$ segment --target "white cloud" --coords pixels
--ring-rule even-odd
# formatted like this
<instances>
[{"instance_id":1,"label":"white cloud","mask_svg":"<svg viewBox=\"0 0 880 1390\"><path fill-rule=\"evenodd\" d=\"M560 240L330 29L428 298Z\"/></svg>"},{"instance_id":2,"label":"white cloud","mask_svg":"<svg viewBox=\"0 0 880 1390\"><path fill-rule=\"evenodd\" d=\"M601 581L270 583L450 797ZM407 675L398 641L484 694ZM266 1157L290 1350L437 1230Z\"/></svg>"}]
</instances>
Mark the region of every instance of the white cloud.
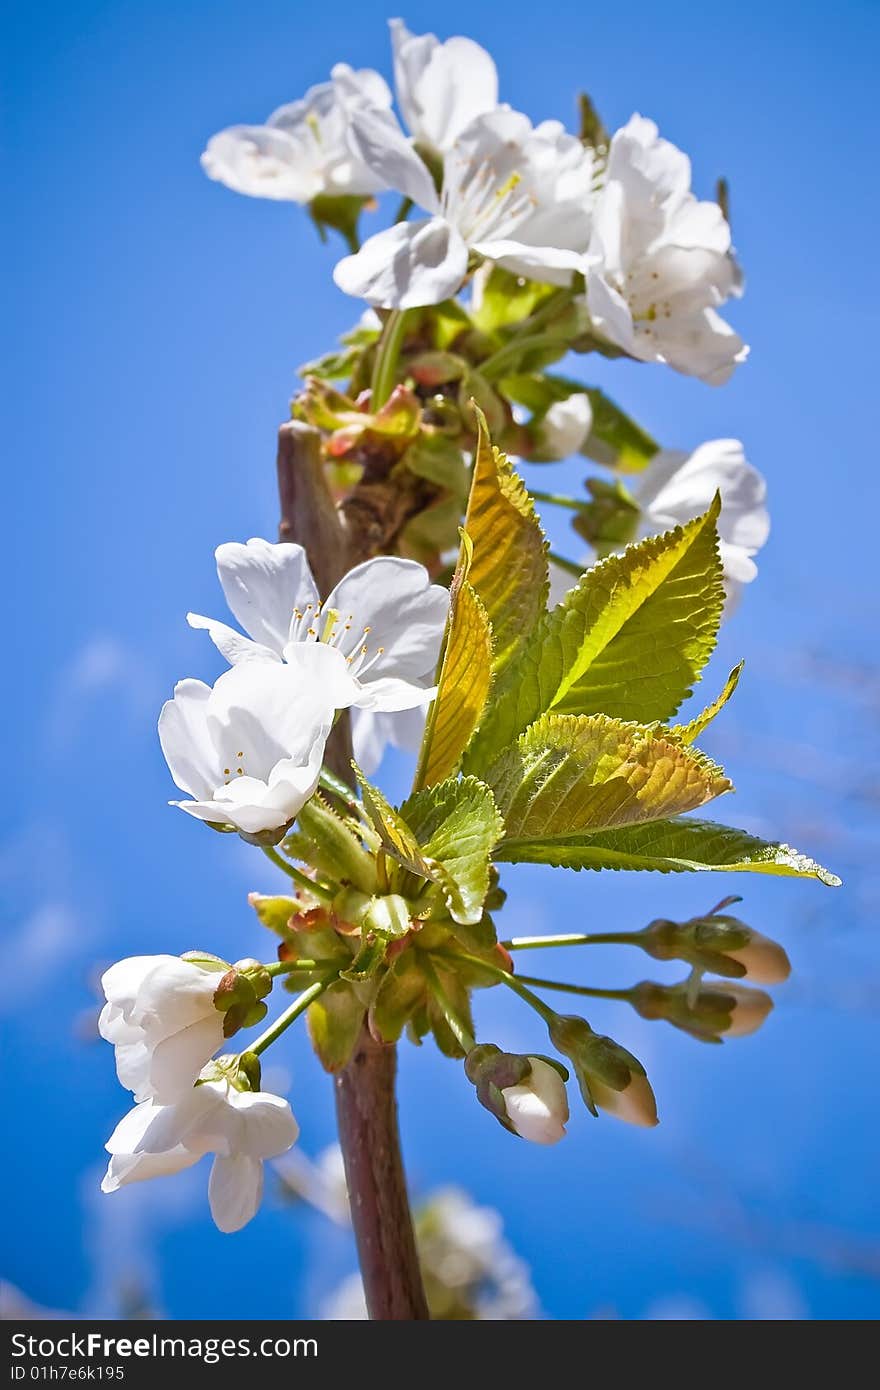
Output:
<instances>
[{"instance_id":1,"label":"white cloud","mask_svg":"<svg viewBox=\"0 0 880 1390\"><path fill-rule=\"evenodd\" d=\"M50 749L56 751L74 742L91 707L103 697L112 696L123 714L135 724L148 719L157 713L159 696L156 679L139 653L115 637L102 634L91 635L58 671L46 721L46 736Z\"/></svg>"}]
</instances>

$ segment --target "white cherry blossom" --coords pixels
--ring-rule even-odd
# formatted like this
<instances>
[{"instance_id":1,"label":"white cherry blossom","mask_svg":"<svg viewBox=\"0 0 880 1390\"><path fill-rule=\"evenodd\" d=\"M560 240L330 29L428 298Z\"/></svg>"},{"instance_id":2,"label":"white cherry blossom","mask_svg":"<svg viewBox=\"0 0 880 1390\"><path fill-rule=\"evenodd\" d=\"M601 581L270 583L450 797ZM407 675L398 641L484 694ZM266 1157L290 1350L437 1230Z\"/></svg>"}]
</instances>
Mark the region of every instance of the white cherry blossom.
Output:
<instances>
[{"instance_id":1,"label":"white cherry blossom","mask_svg":"<svg viewBox=\"0 0 880 1390\"><path fill-rule=\"evenodd\" d=\"M733 438L705 442L689 455L682 451L663 450L657 453L632 487L634 499L641 509L639 536L655 534L690 520L708 508L716 492L720 492L722 505L718 521L719 543L725 586L730 600L735 601L743 585L754 579L758 573L754 557L769 537L770 521L766 505L766 483L761 473L746 460L742 443Z\"/></svg>"},{"instance_id":2,"label":"white cherry blossom","mask_svg":"<svg viewBox=\"0 0 880 1390\"><path fill-rule=\"evenodd\" d=\"M438 303L456 293L466 278L470 253L516 266L518 273L553 283L570 280L572 272L583 267L584 208L574 199L574 212L567 192L592 165L592 154L569 136L561 157L559 130L534 129L527 117L504 106L475 117L445 153L441 188L438 194L430 171L399 128L394 131L385 118L364 106L352 111L350 137L363 160L383 183L405 195L429 216L399 223L368 239L357 254L341 259L333 273L338 287L376 307L407 308Z\"/></svg>"},{"instance_id":3,"label":"white cherry blossom","mask_svg":"<svg viewBox=\"0 0 880 1390\"><path fill-rule=\"evenodd\" d=\"M587 304L596 331L639 360L662 362L714 385L724 383L749 352L740 337L717 313L718 306L741 290L741 276L731 251L730 229L717 203L698 201L691 191L690 160L672 144L660 138L655 123L636 115L612 137L603 187L595 205L589 259L583 264L587 277Z\"/></svg>"},{"instance_id":4,"label":"white cherry blossom","mask_svg":"<svg viewBox=\"0 0 880 1390\"><path fill-rule=\"evenodd\" d=\"M251 196L307 204L320 195L373 194L384 186L354 152L348 139L350 108L364 102L390 118L391 94L382 76L370 69L355 71L345 63L335 65L330 81L313 86L302 99L281 106L261 125L235 125L211 137L200 161L208 176L235 191Z\"/></svg>"},{"instance_id":5,"label":"white cherry blossom","mask_svg":"<svg viewBox=\"0 0 880 1390\"><path fill-rule=\"evenodd\" d=\"M122 1085L131 1090L137 1103L151 1098L163 1103L177 1100L191 1088L203 1066L222 1045L224 1018L212 1002L224 969L211 970L169 954L125 958L106 970L100 981L107 1001L97 1022L101 1036L115 1046L117 1074Z\"/></svg>"},{"instance_id":6,"label":"white cherry blossom","mask_svg":"<svg viewBox=\"0 0 880 1390\"><path fill-rule=\"evenodd\" d=\"M334 690L305 675L298 667L248 661L223 674L213 688L193 678L180 682L160 713L159 728L161 747L176 785L192 799L172 803L200 820L231 825L247 835L278 829L292 821L316 788L334 710Z\"/></svg>"},{"instance_id":7,"label":"white cherry blossom","mask_svg":"<svg viewBox=\"0 0 880 1390\"><path fill-rule=\"evenodd\" d=\"M416 143L432 153L444 153L474 117L494 109L498 104L498 78L494 61L482 47L467 37L455 36L441 43L434 34L413 35L401 19L391 19L390 23L397 101L404 119Z\"/></svg>"},{"instance_id":8,"label":"white cherry blossom","mask_svg":"<svg viewBox=\"0 0 880 1390\"><path fill-rule=\"evenodd\" d=\"M111 1157L101 1188L108 1194L129 1183L175 1173L194 1164L207 1153L216 1154L209 1181L209 1202L214 1223L225 1233L236 1232L250 1221L260 1206L263 1189L263 1160L286 1152L298 1140L299 1128L286 1099L266 1092L239 1091L224 1079L199 1083L173 1104L161 1104L152 1099L141 1102L123 1117L105 1146Z\"/></svg>"},{"instance_id":9,"label":"white cherry blossom","mask_svg":"<svg viewBox=\"0 0 880 1390\"><path fill-rule=\"evenodd\" d=\"M352 707L356 758L368 772L376 768L386 742L417 748L425 710L433 695L433 680L449 604L448 591L432 583L423 565L396 557L381 557L362 563L345 575L322 604L302 546L253 538L246 543L221 544L216 553L218 574L228 605L247 637L219 621L189 613L190 625L207 630L221 654L237 668L254 662L284 664L285 668L300 673L303 683L322 690L335 709Z\"/></svg>"}]
</instances>

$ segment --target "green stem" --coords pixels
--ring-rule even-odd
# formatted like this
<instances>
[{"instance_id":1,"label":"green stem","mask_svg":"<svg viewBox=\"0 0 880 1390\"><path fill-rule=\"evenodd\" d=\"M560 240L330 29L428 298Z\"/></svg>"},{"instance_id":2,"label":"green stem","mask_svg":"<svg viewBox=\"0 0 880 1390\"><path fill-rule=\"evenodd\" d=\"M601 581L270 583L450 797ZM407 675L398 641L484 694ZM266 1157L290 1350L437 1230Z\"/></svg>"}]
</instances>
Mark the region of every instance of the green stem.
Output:
<instances>
[{"instance_id":1,"label":"green stem","mask_svg":"<svg viewBox=\"0 0 880 1390\"><path fill-rule=\"evenodd\" d=\"M549 558L553 563L576 578L580 579L584 572L582 567L575 562L571 561L555 552L549 551Z\"/></svg>"},{"instance_id":2,"label":"green stem","mask_svg":"<svg viewBox=\"0 0 880 1390\"><path fill-rule=\"evenodd\" d=\"M259 1055L282 1035L291 1025L328 987L330 979L312 984L268 1027L246 1051Z\"/></svg>"},{"instance_id":3,"label":"green stem","mask_svg":"<svg viewBox=\"0 0 880 1390\"><path fill-rule=\"evenodd\" d=\"M534 500L576 511L581 511L586 504L584 501L565 495L545 492L538 489L530 488L530 494Z\"/></svg>"},{"instance_id":4,"label":"green stem","mask_svg":"<svg viewBox=\"0 0 880 1390\"><path fill-rule=\"evenodd\" d=\"M477 367L480 375L490 381L505 375L511 365L525 352L547 347L562 347L562 341L557 333L538 333L513 339L504 345Z\"/></svg>"},{"instance_id":5,"label":"green stem","mask_svg":"<svg viewBox=\"0 0 880 1390\"><path fill-rule=\"evenodd\" d=\"M336 894L334 890L317 883L307 875L290 864L273 848L268 846L262 846L263 851L267 858L280 869L298 886L320 900L328 903L332 902Z\"/></svg>"},{"instance_id":6,"label":"green stem","mask_svg":"<svg viewBox=\"0 0 880 1390\"><path fill-rule=\"evenodd\" d=\"M305 971L319 970L328 963L307 959L299 959L292 962L282 961L269 962L263 967L272 978L300 970Z\"/></svg>"},{"instance_id":7,"label":"green stem","mask_svg":"<svg viewBox=\"0 0 880 1390\"><path fill-rule=\"evenodd\" d=\"M323 789L336 795L345 805L348 811L359 816L363 813L359 802L353 797L351 789L342 779L338 777L327 767L323 767L319 777L319 784Z\"/></svg>"},{"instance_id":8,"label":"green stem","mask_svg":"<svg viewBox=\"0 0 880 1390\"><path fill-rule=\"evenodd\" d=\"M408 310L392 310L386 321L378 347L372 376L370 410L375 414L388 400L393 390L400 351L404 338L408 314Z\"/></svg>"},{"instance_id":9,"label":"green stem","mask_svg":"<svg viewBox=\"0 0 880 1390\"><path fill-rule=\"evenodd\" d=\"M414 205L413 200L408 197L404 197L401 202L397 211L394 221L398 224L406 221Z\"/></svg>"},{"instance_id":10,"label":"green stem","mask_svg":"<svg viewBox=\"0 0 880 1390\"><path fill-rule=\"evenodd\" d=\"M528 348L554 344L559 341L556 334L540 334L536 332L570 304L576 293L574 287L561 288L550 295L539 308L522 323L511 338L479 365L478 369L481 375L489 379L502 373L510 360L514 360L519 353Z\"/></svg>"},{"instance_id":11,"label":"green stem","mask_svg":"<svg viewBox=\"0 0 880 1390\"><path fill-rule=\"evenodd\" d=\"M550 981L536 977L522 976L518 978L520 982L544 989L591 997L628 1001L631 996L631 990L620 990L597 988L574 985L563 982Z\"/></svg>"},{"instance_id":12,"label":"green stem","mask_svg":"<svg viewBox=\"0 0 880 1390\"><path fill-rule=\"evenodd\" d=\"M572 946L586 944L639 944L639 933L597 933L595 934L576 934L514 938L500 943L506 950L520 950L550 947Z\"/></svg>"},{"instance_id":13,"label":"green stem","mask_svg":"<svg viewBox=\"0 0 880 1390\"><path fill-rule=\"evenodd\" d=\"M478 957L457 951L448 953L436 953L445 955L447 959L471 965L493 976L515 992L549 1024L555 1020L556 1012L530 991L521 980L503 969Z\"/></svg>"},{"instance_id":14,"label":"green stem","mask_svg":"<svg viewBox=\"0 0 880 1390\"><path fill-rule=\"evenodd\" d=\"M466 1054L471 1051L475 1045L475 1038L456 1012L443 987L428 955L420 952L420 963L430 988L442 1010L450 1029Z\"/></svg>"}]
</instances>

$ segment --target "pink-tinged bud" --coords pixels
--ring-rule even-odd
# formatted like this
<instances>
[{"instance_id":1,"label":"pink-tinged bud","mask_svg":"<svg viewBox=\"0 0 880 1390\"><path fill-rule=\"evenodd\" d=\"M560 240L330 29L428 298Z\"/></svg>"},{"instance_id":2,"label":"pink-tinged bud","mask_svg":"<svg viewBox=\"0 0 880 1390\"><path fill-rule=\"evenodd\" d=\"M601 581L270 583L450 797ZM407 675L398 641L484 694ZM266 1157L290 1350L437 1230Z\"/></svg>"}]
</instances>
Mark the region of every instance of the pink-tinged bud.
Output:
<instances>
[{"instance_id":1,"label":"pink-tinged bud","mask_svg":"<svg viewBox=\"0 0 880 1390\"><path fill-rule=\"evenodd\" d=\"M735 1002L730 1013L731 1022L724 1031L726 1037L735 1037L748 1035L757 1031L773 1008L773 1001L770 996L763 992L725 981L723 987L724 994L733 997Z\"/></svg>"},{"instance_id":2,"label":"pink-tinged bud","mask_svg":"<svg viewBox=\"0 0 880 1390\"><path fill-rule=\"evenodd\" d=\"M628 1085L622 1090L618 1091L590 1076L590 1091L597 1107L628 1123L651 1128L658 1124L656 1100L650 1084L645 1075L634 1072Z\"/></svg>"},{"instance_id":3,"label":"pink-tinged bud","mask_svg":"<svg viewBox=\"0 0 880 1390\"><path fill-rule=\"evenodd\" d=\"M518 1135L532 1142L545 1145L554 1144L565 1136L569 1110L564 1080L554 1066L536 1057L529 1057L531 1071L521 1082L501 1090L509 1123Z\"/></svg>"},{"instance_id":4,"label":"pink-tinged bud","mask_svg":"<svg viewBox=\"0 0 880 1390\"><path fill-rule=\"evenodd\" d=\"M725 953L726 957L742 964L745 969L745 977L759 984L771 985L781 983L789 977L791 969L789 958L782 946L756 931L750 931L747 943L737 949L727 949Z\"/></svg>"}]
</instances>

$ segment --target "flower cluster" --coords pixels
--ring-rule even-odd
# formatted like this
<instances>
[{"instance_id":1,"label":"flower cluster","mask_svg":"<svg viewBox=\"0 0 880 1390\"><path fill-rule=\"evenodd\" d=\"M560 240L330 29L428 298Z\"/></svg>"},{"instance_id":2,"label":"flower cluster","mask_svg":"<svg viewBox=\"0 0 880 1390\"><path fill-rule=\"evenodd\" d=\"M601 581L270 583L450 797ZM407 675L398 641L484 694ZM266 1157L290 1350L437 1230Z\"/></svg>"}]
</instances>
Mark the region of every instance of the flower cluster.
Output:
<instances>
[{"instance_id":1,"label":"flower cluster","mask_svg":"<svg viewBox=\"0 0 880 1390\"><path fill-rule=\"evenodd\" d=\"M547 990L614 999L709 1043L754 1032L773 1008L769 994L741 983L780 984L790 969L782 948L725 911L734 897L686 923L658 919L640 932L605 931L498 940L502 866L521 862L576 869L745 872L839 880L787 845L689 815L732 789L721 767L693 745L735 691L740 667L700 714L674 723L709 660L718 630L768 534L764 481L735 439L716 439L689 452L663 448L600 389L551 369L564 358L596 354L664 365L713 385L727 381L747 350L718 309L742 290L725 207L693 195L689 159L640 115L609 136L586 98L578 133L501 104L494 61L471 39L412 35L400 20L391 21L396 99L379 73L336 65L329 79L256 126L236 126L212 138L202 160L208 176L242 193L306 205L319 228L340 231L351 251L334 268L335 284L367 306L340 348L308 365L282 438L297 441L295 494L307 502L283 527L307 545L253 539L216 550L219 581L235 624L189 613L229 667L213 684L182 680L159 717L160 743L186 814L259 847L286 878L285 893L251 893L250 904L275 943L274 959L227 962L206 953L130 957L105 972L100 1034L115 1046L118 1076L135 1103L110 1136L105 1192L214 1157L208 1196L220 1230L239 1230L260 1206L264 1161L289 1150L299 1132L287 1101L261 1090L260 1056L303 1014L325 1070L345 1070L357 1049L427 1038L459 1062L479 1101L509 1134L547 1147L567 1134L571 1077L588 1111L651 1127L658 1107L642 1062L618 1042L546 1004ZM689 968L685 979L612 990L527 976L517 969L523 950L613 942ZM533 1011L553 1053L512 1053L475 1033L472 992L502 985ZM577 497L527 487L512 460L551 465L576 453L602 467ZM597 562L591 569L550 552L536 507L562 505ZM418 753L411 796L393 807L372 779L389 744ZM296 997L241 1053L222 1052L234 1035L264 1023L275 983ZM360 218L387 192L401 198L393 224L360 242ZM320 591L314 571L341 577Z\"/></svg>"}]
</instances>

